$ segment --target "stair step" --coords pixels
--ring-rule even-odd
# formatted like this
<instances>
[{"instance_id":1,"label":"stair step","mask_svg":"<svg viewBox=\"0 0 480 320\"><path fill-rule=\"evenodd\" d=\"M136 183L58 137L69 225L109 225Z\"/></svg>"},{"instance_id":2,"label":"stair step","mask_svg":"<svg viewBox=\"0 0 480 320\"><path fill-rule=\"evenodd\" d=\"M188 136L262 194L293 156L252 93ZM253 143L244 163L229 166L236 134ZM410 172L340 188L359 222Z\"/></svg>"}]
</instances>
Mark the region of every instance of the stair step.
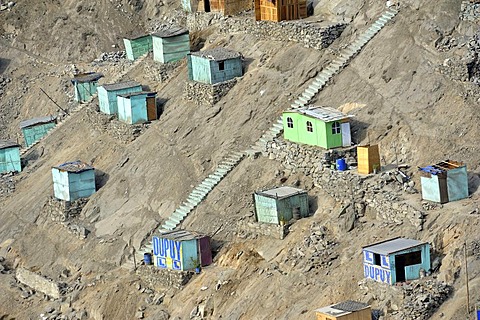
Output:
<instances>
[{"instance_id":1,"label":"stair step","mask_svg":"<svg viewBox=\"0 0 480 320\"><path fill-rule=\"evenodd\" d=\"M225 164L222 162L220 162L218 166L217 167L217 168L221 168L227 170L229 170L233 167L230 165Z\"/></svg>"},{"instance_id":2,"label":"stair step","mask_svg":"<svg viewBox=\"0 0 480 320\"><path fill-rule=\"evenodd\" d=\"M303 104L295 102L291 104L290 107L294 109L299 108L303 106Z\"/></svg>"},{"instance_id":3,"label":"stair step","mask_svg":"<svg viewBox=\"0 0 480 320\"><path fill-rule=\"evenodd\" d=\"M188 202L184 201L180 207L181 208L187 208L185 209L189 210L189 212L194 209L195 206Z\"/></svg>"},{"instance_id":4,"label":"stair step","mask_svg":"<svg viewBox=\"0 0 480 320\"><path fill-rule=\"evenodd\" d=\"M324 85L329 81L325 80L314 80L311 85L312 85L318 88L323 86Z\"/></svg>"},{"instance_id":5,"label":"stair step","mask_svg":"<svg viewBox=\"0 0 480 320\"><path fill-rule=\"evenodd\" d=\"M202 201L203 200L203 196L199 196L190 194L187 198L187 202L189 199L191 203L195 203L196 202L198 203Z\"/></svg>"},{"instance_id":6,"label":"stair step","mask_svg":"<svg viewBox=\"0 0 480 320\"><path fill-rule=\"evenodd\" d=\"M183 215L187 215L190 211L189 209L182 208L178 208L173 212L176 213Z\"/></svg>"},{"instance_id":7,"label":"stair step","mask_svg":"<svg viewBox=\"0 0 480 320\"><path fill-rule=\"evenodd\" d=\"M169 221L170 221L178 225L179 224L183 221L185 217L174 217L172 215L169 219Z\"/></svg>"},{"instance_id":8,"label":"stair step","mask_svg":"<svg viewBox=\"0 0 480 320\"><path fill-rule=\"evenodd\" d=\"M197 206L200 201L196 200L197 199L193 199L187 198L186 201L187 202L193 205L194 207Z\"/></svg>"},{"instance_id":9,"label":"stair step","mask_svg":"<svg viewBox=\"0 0 480 320\"><path fill-rule=\"evenodd\" d=\"M283 122L281 123L277 123L279 122L275 123L274 122L273 127L281 129L283 129Z\"/></svg>"},{"instance_id":10,"label":"stair step","mask_svg":"<svg viewBox=\"0 0 480 320\"><path fill-rule=\"evenodd\" d=\"M178 224L171 221L172 220L169 220L165 221L163 225L168 228L172 228L170 230L174 229Z\"/></svg>"},{"instance_id":11,"label":"stair step","mask_svg":"<svg viewBox=\"0 0 480 320\"><path fill-rule=\"evenodd\" d=\"M222 168L217 166L217 168L216 168L214 173L217 173L225 175L227 172L228 174L230 167L229 169L225 168Z\"/></svg>"},{"instance_id":12,"label":"stair step","mask_svg":"<svg viewBox=\"0 0 480 320\"><path fill-rule=\"evenodd\" d=\"M302 93L302 97L306 98L306 99L310 100L314 97L316 93L311 93L306 91L308 90L306 90Z\"/></svg>"}]
</instances>

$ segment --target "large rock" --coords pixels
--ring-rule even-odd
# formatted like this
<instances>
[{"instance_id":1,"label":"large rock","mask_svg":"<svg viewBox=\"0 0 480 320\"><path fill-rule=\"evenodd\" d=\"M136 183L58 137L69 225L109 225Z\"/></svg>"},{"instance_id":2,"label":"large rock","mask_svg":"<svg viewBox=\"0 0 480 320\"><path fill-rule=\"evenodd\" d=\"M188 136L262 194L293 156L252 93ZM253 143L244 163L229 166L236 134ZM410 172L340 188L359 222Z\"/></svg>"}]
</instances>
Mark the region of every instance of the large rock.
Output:
<instances>
[{"instance_id":1,"label":"large rock","mask_svg":"<svg viewBox=\"0 0 480 320\"><path fill-rule=\"evenodd\" d=\"M48 296L54 299L60 299L60 290L58 284L51 280L23 268L18 268L16 273L16 277L19 282L47 295Z\"/></svg>"}]
</instances>

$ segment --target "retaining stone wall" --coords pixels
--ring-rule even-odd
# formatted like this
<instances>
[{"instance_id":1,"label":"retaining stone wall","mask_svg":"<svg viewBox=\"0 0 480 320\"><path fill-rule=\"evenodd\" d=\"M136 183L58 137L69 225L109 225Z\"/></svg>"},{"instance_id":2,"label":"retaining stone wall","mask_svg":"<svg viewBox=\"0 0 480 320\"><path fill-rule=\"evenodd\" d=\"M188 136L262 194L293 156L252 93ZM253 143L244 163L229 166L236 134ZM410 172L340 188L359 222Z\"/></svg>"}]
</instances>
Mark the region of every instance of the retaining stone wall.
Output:
<instances>
[{"instance_id":1,"label":"retaining stone wall","mask_svg":"<svg viewBox=\"0 0 480 320\"><path fill-rule=\"evenodd\" d=\"M197 105L203 105L212 106L219 101L222 97L226 95L231 88L235 85L237 81L235 78L231 80L219 83L213 85L200 83L193 81L186 81L184 91L184 99L189 101L193 101Z\"/></svg>"},{"instance_id":2,"label":"retaining stone wall","mask_svg":"<svg viewBox=\"0 0 480 320\"><path fill-rule=\"evenodd\" d=\"M22 268L18 268L16 272L16 276L17 280L24 284L53 298L54 299L60 299L60 290L59 285L51 280L30 271Z\"/></svg>"},{"instance_id":3,"label":"retaining stone wall","mask_svg":"<svg viewBox=\"0 0 480 320\"><path fill-rule=\"evenodd\" d=\"M152 265L142 265L138 267L136 272L147 285L152 289L160 287L171 287L179 289L185 285L190 280L194 273L190 271L178 271L166 269L161 269L156 267Z\"/></svg>"},{"instance_id":4,"label":"retaining stone wall","mask_svg":"<svg viewBox=\"0 0 480 320\"><path fill-rule=\"evenodd\" d=\"M15 190L15 186L14 173L3 173L5 174L0 174L0 198L8 195L14 192Z\"/></svg>"},{"instance_id":5,"label":"retaining stone wall","mask_svg":"<svg viewBox=\"0 0 480 320\"><path fill-rule=\"evenodd\" d=\"M289 232L289 228L291 225L291 223L286 224L283 226L275 224L264 223L258 222L242 222L239 226L242 231L248 236L249 235L257 236L259 235L273 237L273 238L283 240Z\"/></svg>"},{"instance_id":6,"label":"retaining stone wall","mask_svg":"<svg viewBox=\"0 0 480 320\"><path fill-rule=\"evenodd\" d=\"M45 205L44 209L46 213L53 221L60 222L64 222L72 219L80 215L81 211L88 201L87 198L78 199L72 202L68 201L60 200L51 195L47 201Z\"/></svg>"}]
</instances>

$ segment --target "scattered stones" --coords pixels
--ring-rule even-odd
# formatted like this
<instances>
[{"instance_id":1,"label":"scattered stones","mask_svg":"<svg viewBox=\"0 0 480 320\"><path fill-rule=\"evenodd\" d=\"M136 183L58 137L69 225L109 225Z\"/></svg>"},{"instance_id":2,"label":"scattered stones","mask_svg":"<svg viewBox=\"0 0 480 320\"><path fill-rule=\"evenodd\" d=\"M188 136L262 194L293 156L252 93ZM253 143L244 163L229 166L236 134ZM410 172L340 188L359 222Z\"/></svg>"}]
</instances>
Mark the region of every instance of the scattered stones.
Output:
<instances>
[{"instance_id":1,"label":"scattered stones","mask_svg":"<svg viewBox=\"0 0 480 320\"><path fill-rule=\"evenodd\" d=\"M415 281L409 284L403 286L405 301L401 312L403 315L399 319L416 319L421 320L428 319L449 296L453 292L453 288L445 283L434 280L429 280L425 281Z\"/></svg>"},{"instance_id":2,"label":"scattered stones","mask_svg":"<svg viewBox=\"0 0 480 320\"><path fill-rule=\"evenodd\" d=\"M145 76L151 80L155 82L161 83L165 82L173 76L178 67L185 63L182 59L181 61L172 62L168 63L159 63L155 61L152 63L145 63L144 72Z\"/></svg>"},{"instance_id":3,"label":"scattered stones","mask_svg":"<svg viewBox=\"0 0 480 320\"><path fill-rule=\"evenodd\" d=\"M7 196L15 191L15 184L14 173L3 173L5 174L0 174L0 198Z\"/></svg>"},{"instance_id":4,"label":"scattered stones","mask_svg":"<svg viewBox=\"0 0 480 320\"><path fill-rule=\"evenodd\" d=\"M126 53L125 51L115 51L113 52L105 52L100 55L99 58L98 58L93 61L94 63L105 62L119 62L126 59L127 58Z\"/></svg>"},{"instance_id":5,"label":"scattered stones","mask_svg":"<svg viewBox=\"0 0 480 320\"><path fill-rule=\"evenodd\" d=\"M460 15L460 19L468 21L475 21L479 19L480 17L480 3L475 3L469 0L464 0L466 1L462 1L461 6Z\"/></svg>"},{"instance_id":6,"label":"scattered stones","mask_svg":"<svg viewBox=\"0 0 480 320\"><path fill-rule=\"evenodd\" d=\"M184 91L184 99L189 101L193 101L197 105L201 105L212 106L219 101L222 97L226 95L231 88L237 83L237 79L233 79L228 81L223 82L212 85L191 81L186 81Z\"/></svg>"},{"instance_id":7,"label":"scattered stones","mask_svg":"<svg viewBox=\"0 0 480 320\"><path fill-rule=\"evenodd\" d=\"M39 291L45 294L54 299L60 299L60 288L58 284L47 278L22 268L18 268L16 272L16 277L18 281L32 288L37 291Z\"/></svg>"}]
</instances>

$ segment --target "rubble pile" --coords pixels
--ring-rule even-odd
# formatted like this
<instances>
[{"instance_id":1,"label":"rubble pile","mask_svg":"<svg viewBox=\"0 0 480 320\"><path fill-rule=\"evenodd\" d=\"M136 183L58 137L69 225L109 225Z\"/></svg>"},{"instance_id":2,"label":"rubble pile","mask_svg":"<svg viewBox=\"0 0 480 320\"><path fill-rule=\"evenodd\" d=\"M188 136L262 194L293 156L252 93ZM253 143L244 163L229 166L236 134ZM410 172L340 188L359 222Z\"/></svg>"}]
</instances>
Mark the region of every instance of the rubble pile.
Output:
<instances>
[{"instance_id":1,"label":"rubble pile","mask_svg":"<svg viewBox=\"0 0 480 320\"><path fill-rule=\"evenodd\" d=\"M229 80L219 83L213 85L190 81L186 81L184 91L183 98L189 101L193 101L197 105L201 105L212 106L219 101L222 97L226 95L231 88L235 85L237 81L236 79Z\"/></svg>"},{"instance_id":2,"label":"rubble pile","mask_svg":"<svg viewBox=\"0 0 480 320\"><path fill-rule=\"evenodd\" d=\"M460 19L470 21L475 21L479 19L480 17L480 3L475 3L471 1L467 0L463 1L462 0L460 14Z\"/></svg>"},{"instance_id":3,"label":"rubble pile","mask_svg":"<svg viewBox=\"0 0 480 320\"><path fill-rule=\"evenodd\" d=\"M99 58L98 58L93 61L94 63L105 62L119 62L126 59L127 58L126 53L126 51L115 51L113 52L105 52L100 54Z\"/></svg>"},{"instance_id":4,"label":"rubble pile","mask_svg":"<svg viewBox=\"0 0 480 320\"><path fill-rule=\"evenodd\" d=\"M8 195L14 192L15 190L15 186L14 173L3 173L5 174L0 174L0 198Z\"/></svg>"},{"instance_id":5,"label":"rubble pile","mask_svg":"<svg viewBox=\"0 0 480 320\"><path fill-rule=\"evenodd\" d=\"M66 201L60 200L52 196L51 195L44 206L44 210L45 214L53 220L59 222L63 222L71 220L79 216L83 208L89 200L86 198L78 199L74 201Z\"/></svg>"},{"instance_id":6,"label":"rubble pile","mask_svg":"<svg viewBox=\"0 0 480 320\"><path fill-rule=\"evenodd\" d=\"M7 85L8 84L11 82L11 79L4 76L0 76L0 98L3 95Z\"/></svg>"},{"instance_id":7,"label":"rubble pile","mask_svg":"<svg viewBox=\"0 0 480 320\"><path fill-rule=\"evenodd\" d=\"M165 82L171 78L174 74L179 66L181 66L184 60L180 61L165 63L160 63L156 62L152 63L146 63L144 68L145 72L144 73L146 77L155 82L161 83Z\"/></svg>"},{"instance_id":8,"label":"rubble pile","mask_svg":"<svg viewBox=\"0 0 480 320\"><path fill-rule=\"evenodd\" d=\"M441 282L434 280L427 280L425 281L414 281L409 284L405 284L403 287L405 300L402 309L399 313L399 317L395 318L399 320L414 319L422 320L431 318L430 317L450 295L453 291L452 287L443 282Z\"/></svg>"}]
</instances>

